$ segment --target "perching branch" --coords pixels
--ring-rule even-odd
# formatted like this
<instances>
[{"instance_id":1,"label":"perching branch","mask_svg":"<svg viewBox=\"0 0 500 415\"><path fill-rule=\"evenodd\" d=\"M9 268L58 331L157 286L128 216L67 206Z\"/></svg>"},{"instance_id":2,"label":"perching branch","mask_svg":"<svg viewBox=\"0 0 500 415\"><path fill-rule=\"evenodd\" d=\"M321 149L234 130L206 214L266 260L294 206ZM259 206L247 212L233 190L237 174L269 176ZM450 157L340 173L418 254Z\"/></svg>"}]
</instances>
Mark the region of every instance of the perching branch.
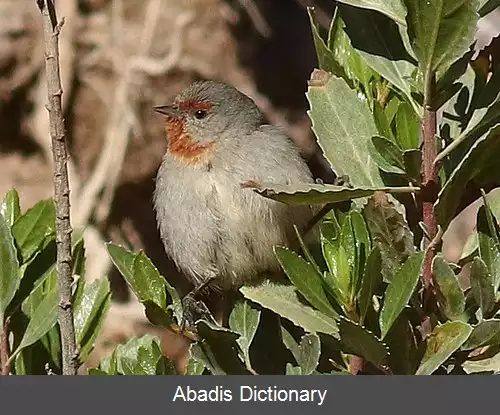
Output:
<instances>
[{"instance_id":1,"label":"perching branch","mask_svg":"<svg viewBox=\"0 0 500 415\"><path fill-rule=\"evenodd\" d=\"M1 372L0 370L1 375L5 376L10 374L9 341L9 317L5 317L5 319L3 323L3 327L0 327L0 354Z\"/></svg>"},{"instance_id":2,"label":"perching branch","mask_svg":"<svg viewBox=\"0 0 500 415\"><path fill-rule=\"evenodd\" d=\"M437 197L438 189L437 167L435 164L437 153L436 143L437 121L436 112L432 105L432 100L435 87L435 74L426 74L426 82L424 96L424 113L422 123L422 134L423 150L422 169L423 187L422 196L423 218L430 240L434 239L437 233L437 223L434 208L434 203ZM422 280L424 288L428 288L432 280L432 263L435 253L434 246L427 250L424 266Z\"/></svg>"},{"instance_id":3,"label":"perching branch","mask_svg":"<svg viewBox=\"0 0 500 415\"><path fill-rule=\"evenodd\" d=\"M59 64L59 33L65 19L62 19L58 24L53 0L37 0L42 16L44 30L45 60L47 82L49 122L54 164L54 190L56 209L56 236L57 252L56 267L58 279L59 297L59 322L61 334L62 352L62 375L76 375L78 366L71 295L72 269L70 206L67 162L68 158L66 143L64 120L62 106L62 91Z\"/></svg>"}]
</instances>

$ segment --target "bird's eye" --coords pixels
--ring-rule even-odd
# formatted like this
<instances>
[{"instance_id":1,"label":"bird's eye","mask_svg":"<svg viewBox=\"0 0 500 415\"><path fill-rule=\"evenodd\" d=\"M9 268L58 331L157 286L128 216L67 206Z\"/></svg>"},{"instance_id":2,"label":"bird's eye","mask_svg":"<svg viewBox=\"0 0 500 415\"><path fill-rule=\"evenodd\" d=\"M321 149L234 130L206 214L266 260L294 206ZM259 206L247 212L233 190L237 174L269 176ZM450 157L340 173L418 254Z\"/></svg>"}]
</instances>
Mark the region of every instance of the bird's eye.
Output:
<instances>
[{"instance_id":1,"label":"bird's eye","mask_svg":"<svg viewBox=\"0 0 500 415\"><path fill-rule=\"evenodd\" d=\"M194 114L196 119L200 119L198 120L205 118L207 114L207 111L203 110L197 110Z\"/></svg>"}]
</instances>

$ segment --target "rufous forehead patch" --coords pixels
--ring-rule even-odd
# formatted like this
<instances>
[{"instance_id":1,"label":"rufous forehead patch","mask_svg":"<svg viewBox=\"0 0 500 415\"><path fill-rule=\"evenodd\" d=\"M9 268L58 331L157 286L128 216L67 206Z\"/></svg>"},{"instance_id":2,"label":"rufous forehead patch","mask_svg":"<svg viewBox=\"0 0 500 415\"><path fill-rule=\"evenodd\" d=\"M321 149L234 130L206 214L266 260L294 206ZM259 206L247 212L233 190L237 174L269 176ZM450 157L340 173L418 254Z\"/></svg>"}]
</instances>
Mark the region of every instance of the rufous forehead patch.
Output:
<instances>
[{"instance_id":1,"label":"rufous forehead patch","mask_svg":"<svg viewBox=\"0 0 500 415\"><path fill-rule=\"evenodd\" d=\"M182 100L184 101L179 101L177 105L178 105L179 109L184 112L189 112L201 110L204 111L208 111L213 107L210 103L202 101L194 100Z\"/></svg>"}]
</instances>

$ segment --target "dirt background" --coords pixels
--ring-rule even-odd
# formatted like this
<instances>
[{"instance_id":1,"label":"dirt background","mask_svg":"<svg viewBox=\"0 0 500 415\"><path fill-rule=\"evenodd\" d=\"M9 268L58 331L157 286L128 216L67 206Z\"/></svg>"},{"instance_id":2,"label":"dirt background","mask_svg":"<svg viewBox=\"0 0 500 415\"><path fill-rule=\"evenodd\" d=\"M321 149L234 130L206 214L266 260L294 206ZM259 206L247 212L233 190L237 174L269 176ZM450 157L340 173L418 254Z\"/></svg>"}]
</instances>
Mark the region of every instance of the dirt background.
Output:
<instances>
[{"instance_id":1,"label":"dirt background","mask_svg":"<svg viewBox=\"0 0 500 415\"><path fill-rule=\"evenodd\" d=\"M135 250L144 249L163 274L183 292L187 287L165 255L157 233L151 202L155 175L166 146L163 130L163 119L152 111L153 106L168 103L182 89L195 79L219 79L231 84L253 98L271 123L282 125L293 139L300 145L314 172L328 180L331 176L320 159L310 131L305 94L310 73L317 64L305 6L316 5L320 22L328 24L334 1L276 0L57 0L58 15L65 18L60 40L61 63L68 142L71 155L70 175L73 226L85 228L88 280L109 276L113 291L112 306L91 361L91 365L131 336L155 330L147 324L142 309L112 266L104 248L104 241L114 241ZM13 187L19 191L23 210L52 195L50 139L48 129L41 21L35 0L0 0L0 195ZM447 256L456 259L467 236L473 228L472 217L477 206L473 206L454 226L447 240ZM182 361L186 343L167 331L160 331L165 353ZM478 39L486 45L498 32L498 16L482 24Z\"/></svg>"}]
</instances>

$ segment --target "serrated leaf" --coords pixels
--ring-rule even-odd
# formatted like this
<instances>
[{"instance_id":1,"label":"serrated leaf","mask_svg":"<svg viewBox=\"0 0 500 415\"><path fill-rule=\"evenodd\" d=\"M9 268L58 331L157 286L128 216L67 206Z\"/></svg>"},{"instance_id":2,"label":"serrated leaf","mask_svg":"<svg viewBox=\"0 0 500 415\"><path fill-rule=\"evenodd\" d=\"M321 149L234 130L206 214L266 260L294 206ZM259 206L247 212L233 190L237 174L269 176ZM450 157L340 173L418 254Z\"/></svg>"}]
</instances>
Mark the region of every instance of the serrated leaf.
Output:
<instances>
[{"instance_id":1,"label":"serrated leaf","mask_svg":"<svg viewBox=\"0 0 500 415\"><path fill-rule=\"evenodd\" d=\"M10 189L5 195L1 205L0 203L0 215L2 215L8 227L11 228L17 219L21 216L19 196L15 189Z\"/></svg>"},{"instance_id":2,"label":"serrated leaf","mask_svg":"<svg viewBox=\"0 0 500 415\"><path fill-rule=\"evenodd\" d=\"M85 284L83 294L79 300L74 302L74 320L76 340L80 349L79 358L84 361L92 350L95 342L103 323L108 309L109 309L111 296L109 281L105 278L95 280L92 284Z\"/></svg>"},{"instance_id":3,"label":"serrated leaf","mask_svg":"<svg viewBox=\"0 0 500 415\"><path fill-rule=\"evenodd\" d=\"M331 317L313 309L299 301L295 287L266 282L260 285L252 287L248 286L240 288L240 292L248 299L257 303L264 307L269 309L310 333L322 333L329 334L335 337L338 337L338 329L336 321Z\"/></svg>"},{"instance_id":4,"label":"serrated leaf","mask_svg":"<svg viewBox=\"0 0 500 415\"><path fill-rule=\"evenodd\" d=\"M396 133L396 139L401 148L406 150L418 149L419 133L419 120L413 108L405 102L402 102L398 107L395 117Z\"/></svg>"},{"instance_id":5,"label":"serrated leaf","mask_svg":"<svg viewBox=\"0 0 500 415\"><path fill-rule=\"evenodd\" d=\"M409 256L415 252L415 248L413 244L413 236L404 218L395 208L385 194L378 193L368 200L368 202L363 211L374 245L379 247L382 258L382 274L385 281L390 281L400 264L404 262Z\"/></svg>"},{"instance_id":6,"label":"serrated leaf","mask_svg":"<svg viewBox=\"0 0 500 415\"><path fill-rule=\"evenodd\" d=\"M294 376L301 375L302 373L300 366L293 366L293 365L289 363L288 362L286 366L286 370L285 374L289 376Z\"/></svg>"},{"instance_id":7,"label":"serrated leaf","mask_svg":"<svg viewBox=\"0 0 500 415\"><path fill-rule=\"evenodd\" d=\"M500 132L500 127L496 127L476 141L461 161L452 172L444 186L439 193L435 208L437 218L440 225L446 228L457 213L457 209L460 203L460 199L468 183L476 177L483 169L496 162L500 151L500 140L497 139Z\"/></svg>"},{"instance_id":8,"label":"serrated leaf","mask_svg":"<svg viewBox=\"0 0 500 415\"><path fill-rule=\"evenodd\" d=\"M461 347L469 337L472 331L472 327L464 322L457 321L448 322L440 326L435 327L433 331L426 341L426 350L419 367L415 375L430 375L449 359L453 353Z\"/></svg>"},{"instance_id":9,"label":"serrated leaf","mask_svg":"<svg viewBox=\"0 0 500 415\"><path fill-rule=\"evenodd\" d=\"M378 136L373 136L372 141L373 149L371 153L379 168L384 172L405 175L404 165L403 152L391 141L384 137Z\"/></svg>"},{"instance_id":10,"label":"serrated leaf","mask_svg":"<svg viewBox=\"0 0 500 415\"><path fill-rule=\"evenodd\" d=\"M301 338L300 345L300 349L298 363L300 367L300 373L303 375L309 375L313 373L318 365L319 360L321 352L321 346L319 337L315 334L306 334Z\"/></svg>"},{"instance_id":11,"label":"serrated leaf","mask_svg":"<svg viewBox=\"0 0 500 415\"><path fill-rule=\"evenodd\" d=\"M116 356L116 364L117 372L124 375L153 375L157 374L157 367L160 361L163 357L161 351L158 341L154 336L147 334L140 338L132 338L127 343L118 345L115 350Z\"/></svg>"},{"instance_id":12,"label":"serrated leaf","mask_svg":"<svg viewBox=\"0 0 500 415\"><path fill-rule=\"evenodd\" d=\"M19 263L17 257L17 252L12 234L9 226L3 215L0 215L0 322L3 322L4 314L15 295L20 283Z\"/></svg>"},{"instance_id":13,"label":"serrated leaf","mask_svg":"<svg viewBox=\"0 0 500 415\"><path fill-rule=\"evenodd\" d=\"M417 252L408 258L400 268L396 272L393 279L389 285L385 293L384 300L379 320L381 331L382 341L389 331L392 325L401 312L408 303L417 285L425 253L423 252Z\"/></svg>"},{"instance_id":14,"label":"serrated leaf","mask_svg":"<svg viewBox=\"0 0 500 415\"><path fill-rule=\"evenodd\" d=\"M162 309L166 309L166 301L165 284L161 276L156 268L143 252L135 254L117 245L111 244L107 244L108 251L111 257L113 262L130 286L132 290L137 296L141 302L151 301L158 305Z\"/></svg>"},{"instance_id":15,"label":"serrated leaf","mask_svg":"<svg viewBox=\"0 0 500 415\"><path fill-rule=\"evenodd\" d=\"M236 340L242 351L244 356L244 360L247 368L251 368L250 355L250 347L260 322L260 317L261 311L254 306L249 301L243 300L237 303L233 309L229 317L229 326L232 331L239 334L239 338Z\"/></svg>"},{"instance_id":16,"label":"serrated leaf","mask_svg":"<svg viewBox=\"0 0 500 415\"><path fill-rule=\"evenodd\" d=\"M371 196L376 192L399 193L411 193L416 192L419 188L409 187L360 187L354 188L324 184L305 184L283 185L266 183L262 183L259 189L255 189L255 191L265 197L292 205L305 205L316 204L333 203Z\"/></svg>"},{"instance_id":17,"label":"serrated leaf","mask_svg":"<svg viewBox=\"0 0 500 415\"><path fill-rule=\"evenodd\" d=\"M495 293L492 276L484 262L477 256L473 261L470 271L470 280L472 292L477 304L481 310L483 318L487 316L489 312L495 304Z\"/></svg>"},{"instance_id":18,"label":"serrated leaf","mask_svg":"<svg viewBox=\"0 0 500 415\"><path fill-rule=\"evenodd\" d=\"M341 15L346 25L346 31L353 46L368 66L381 75L402 92L410 102L416 105L411 93L411 85L409 80L416 67L413 59L406 49L398 25L382 14L369 10L363 10L358 8L346 6L340 6Z\"/></svg>"},{"instance_id":19,"label":"serrated leaf","mask_svg":"<svg viewBox=\"0 0 500 415\"><path fill-rule=\"evenodd\" d=\"M344 80L332 76L325 82L314 82L322 74L315 72L312 76L307 94L311 109L308 113L312 121L314 131L318 142L327 160L338 175L347 175L353 187L362 186L384 186L377 168L368 151L368 146L370 138L377 133L373 119L366 103L361 101L355 91L351 90ZM356 113L356 123L351 117Z\"/></svg>"},{"instance_id":20,"label":"serrated leaf","mask_svg":"<svg viewBox=\"0 0 500 415\"><path fill-rule=\"evenodd\" d=\"M37 341L43 336L56 324L58 316L58 307L59 301L57 289L54 289L48 293L30 315L30 319L25 332L18 348L13 354L18 354L22 349L31 345Z\"/></svg>"},{"instance_id":21,"label":"serrated leaf","mask_svg":"<svg viewBox=\"0 0 500 415\"><path fill-rule=\"evenodd\" d=\"M20 252L23 262L27 261L47 239L55 234L55 207L53 201L50 199L39 202L30 209L16 221L12 228L12 232Z\"/></svg>"},{"instance_id":22,"label":"serrated leaf","mask_svg":"<svg viewBox=\"0 0 500 415\"><path fill-rule=\"evenodd\" d=\"M403 312L396 320L384 341L389 345L390 354L389 359L389 366L395 375L414 375L422 356L418 352L418 345L413 326L407 313Z\"/></svg>"},{"instance_id":23,"label":"serrated leaf","mask_svg":"<svg viewBox=\"0 0 500 415\"><path fill-rule=\"evenodd\" d=\"M412 45L415 52L419 59L423 74L429 74L433 71L444 68L467 51L474 38L478 18L475 1L437 0L430 1L426 0L405 0L404 2L408 10L408 28Z\"/></svg>"},{"instance_id":24,"label":"serrated leaf","mask_svg":"<svg viewBox=\"0 0 500 415\"><path fill-rule=\"evenodd\" d=\"M366 360L371 362L377 366L385 364L389 355L388 347L371 332L362 326L344 318L341 318L339 322L340 336L340 340L343 345L343 350L345 353L354 354L364 358Z\"/></svg>"},{"instance_id":25,"label":"serrated leaf","mask_svg":"<svg viewBox=\"0 0 500 415\"><path fill-rule=\"evenodd\" d=\"M465 309L465 297L459 282L454 272L447 262L440 256L436 256L433 261L432 267L432 271L435 283L439 291L439 307L444 316L450 320L455 320L460 319Z\"/></svg>"},{"instance_id":26,"label":"serrated leaf","mask_svg":"<svg viewBox=\"0 0 500 415\"><path fill-rule=\"evenodd\" d=\"M467 341L463 344L462 349L465 350L470 350L485 346L493 346L500 345L500 319L492 319L490 320L484 320L474 327L470 336Z\"/></svg>"},{"instance_id":27,"label":"serrated leaf","mask_svg":"<svg viewBox=\"0 0 500 415\"><path fill-rule=\"evenodd\" d=\"M339 3L343 3L349 5L357 7L376 11L381 13L385 15L393 20L397 23L403 26L406 26L406 10L404 4L399 0L339 0Z\"/></svg>"},{"instance_id":28,"label":"serrated leaf","mask_svg":"<svg viewBox=\"0 0 500 415\"><path fill-rule=\"evenodd\" d=\"M377 289L383 281L382 274L382 259L380 250L376 245L369 254L364 274L361 282L361 286L358 297L359 310L360 314L360 319L361 325L364 321L370 306L372 305L372 298Z\"/></svg>"}]
</instances>

